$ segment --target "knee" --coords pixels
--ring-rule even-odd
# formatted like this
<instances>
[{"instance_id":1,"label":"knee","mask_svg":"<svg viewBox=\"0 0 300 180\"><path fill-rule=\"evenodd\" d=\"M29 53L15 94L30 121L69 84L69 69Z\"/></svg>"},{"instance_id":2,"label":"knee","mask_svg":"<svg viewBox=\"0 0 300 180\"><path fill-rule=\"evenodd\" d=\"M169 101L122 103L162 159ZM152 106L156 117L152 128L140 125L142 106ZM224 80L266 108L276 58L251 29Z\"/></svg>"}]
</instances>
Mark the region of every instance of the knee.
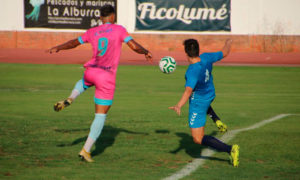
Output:
<instances>
[{"instance_id":1,"label":"knee","mask_svg":"<svg viewBox=\"0 0 300 180\"><path fill-rule=\"evenodd\" d=\"M202 142L203 136L199 136L197 137L193 137L193 139L194 143L198 144L202 144Z\"/></svg>"}]
</instances>

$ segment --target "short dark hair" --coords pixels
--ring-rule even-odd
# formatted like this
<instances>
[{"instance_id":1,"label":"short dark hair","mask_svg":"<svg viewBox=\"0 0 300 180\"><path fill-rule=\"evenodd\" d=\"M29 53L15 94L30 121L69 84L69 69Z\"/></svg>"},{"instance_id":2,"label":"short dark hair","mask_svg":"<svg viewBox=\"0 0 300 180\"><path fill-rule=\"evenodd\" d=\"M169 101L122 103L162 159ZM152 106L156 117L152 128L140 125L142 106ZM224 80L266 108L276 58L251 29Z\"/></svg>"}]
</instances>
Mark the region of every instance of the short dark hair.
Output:
<instances>
[{"instance_id":1,"label":"short dark hair","mask_svg":"<svg viewBox=\"0 0 300 180\"><path fill-rule=\"evenodd\" d=\"M106 17L114 13L115 13L115 8L111 5L107 5L109 4L105 5L100 8L100 12L102 17Z\"/></svg>"},{"instance_id":2,"label":"short dark hair","mask_svg":"<svg viewBox=\"0 0 300 180\"><path fill-rule=\"evenodd\" d=\"M183 44L185 49L186 54L190 57L198 57L199 55L199 44L197 40L193 39L188 39L186 40L185 40Z\"/></svg>"}]
</instances>

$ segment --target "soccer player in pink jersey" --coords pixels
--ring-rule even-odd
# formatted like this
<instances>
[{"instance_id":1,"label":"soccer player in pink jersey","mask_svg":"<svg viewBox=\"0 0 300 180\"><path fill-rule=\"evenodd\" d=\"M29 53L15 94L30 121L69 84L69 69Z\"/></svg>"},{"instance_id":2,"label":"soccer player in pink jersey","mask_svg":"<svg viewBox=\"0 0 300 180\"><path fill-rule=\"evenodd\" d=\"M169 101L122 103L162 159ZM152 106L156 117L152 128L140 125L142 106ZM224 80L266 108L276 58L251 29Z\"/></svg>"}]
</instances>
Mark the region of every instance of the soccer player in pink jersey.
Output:
<instances>
[{"instance_id":1,"label":"soccer player in pink jersey","mask_svg":"<svg viewBox=\"0 0 300 180\"><path fill-rule=\"evenodd\" d=\"M121 52L122 42L125 42L131 49L140 54L144 54L147 61L152 62L152 54L136 42L133 39L128 33L124 27L120 25L114 24L115 20L115 9L110 5L106 5L100 8L101 15L100 18L103 24L88 30L81 36L76 39L71 40L63 44L50 48L47 52L51 53L74 48L81 44L88 43L92 44L93 54L92 59L84 64L85 70L83 78L77 82L70 96L65 100L57 102L54 106L54 111L59 111L70 105L79 95L91 86L95 86L95 95L94 99L95 103L95 117L91 126L90 129L89 135L79 155L82 159L88 162L93 162L90 152L93 145L100 135L103 128L106 116L112 104L114 95L115 88L116 74Z\"/></svg>"}]
</instances>

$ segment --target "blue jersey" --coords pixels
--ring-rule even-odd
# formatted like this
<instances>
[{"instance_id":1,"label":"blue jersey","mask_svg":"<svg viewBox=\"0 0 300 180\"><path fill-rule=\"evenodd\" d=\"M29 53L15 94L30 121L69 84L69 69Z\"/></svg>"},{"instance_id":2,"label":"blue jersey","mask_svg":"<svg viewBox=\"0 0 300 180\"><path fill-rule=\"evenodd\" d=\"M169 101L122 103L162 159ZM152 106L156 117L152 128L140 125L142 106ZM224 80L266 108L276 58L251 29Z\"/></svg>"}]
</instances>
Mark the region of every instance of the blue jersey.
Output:
<instances>
[{"instance_id":1,"label":"blue jersey","mask_svg":"<svg viewBox=\"0 0 300 180\"><path fill-rule=\"evenodd\" d=\"M190 87L192 88L194 93L199 99L206 100L212 100L215 96L215 87L214 87L212 74L213 64L214 63L222 59L223 58L223 54L220 50L220 52L212 53L204 53L199 56L201 60L201 61L194 64L190 64L186 72L185 76L186 82L185 87Z\"/></svg>"}]
</instances>

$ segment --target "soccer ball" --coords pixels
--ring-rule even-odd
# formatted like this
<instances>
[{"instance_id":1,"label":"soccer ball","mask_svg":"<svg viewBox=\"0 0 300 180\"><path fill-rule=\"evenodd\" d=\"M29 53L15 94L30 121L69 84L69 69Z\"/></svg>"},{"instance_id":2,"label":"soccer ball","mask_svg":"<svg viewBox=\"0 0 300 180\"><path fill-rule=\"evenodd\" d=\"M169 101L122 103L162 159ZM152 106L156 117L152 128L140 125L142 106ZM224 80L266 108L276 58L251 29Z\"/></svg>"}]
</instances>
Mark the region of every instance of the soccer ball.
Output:
<instances>
[{"instance_id":1,"label":"soccer ball","mask_svg":"<svg viewBox=\"0 0 300 180\"><path fill-rule=\"evenodd\" d=\"M159 67L160 69L163 73L167 73L168 74L174 72L176 68L176 62L174 58L169 56L166 56L162 58L161 59L159 63Z\"/></svg>"}]
</instances>

